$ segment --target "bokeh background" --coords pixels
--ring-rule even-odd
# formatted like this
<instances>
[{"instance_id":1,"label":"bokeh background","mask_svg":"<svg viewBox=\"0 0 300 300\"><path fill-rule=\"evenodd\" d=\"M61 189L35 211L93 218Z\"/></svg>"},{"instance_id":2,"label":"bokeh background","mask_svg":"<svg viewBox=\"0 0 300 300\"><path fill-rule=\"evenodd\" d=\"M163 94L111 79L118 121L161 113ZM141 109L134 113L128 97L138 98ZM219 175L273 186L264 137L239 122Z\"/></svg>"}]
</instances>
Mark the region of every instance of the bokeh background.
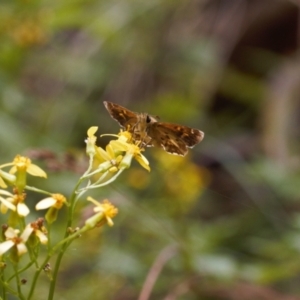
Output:
<instances>
[{"instance_id":1,"label":"bokeh background","mask_svg":"<svg viewBox=\"0 0 300 300\"><path fill-rule=\"evenodd\" d=\"M66 256L61 270L55 299L96 299L129 300L133 299L196 300L295 300L300 299L300 214L299 197L300 175L299 146L300 58L299 53L300 31L300 1L296 0L110 0L16 0L0 2L0 163L11 161L17 153L29 156L47 171L49 180L31 179L30 184L69 195L86 164L84 139L89 126L99 126L99 133L118 133L118 124L110 118L102 101L113 101L132 110L160 116L161 120L183 124L204 130L205 139L184 158L170 155L158 149L147 149L145 154L150 161L152 170L149 174L136 163L111 185L91 195L100 200L107 198L119 208L114 227L91 231L73 243ZM45 299L49 281L46 275L39 283L37 299ZM83 198L77 213L76 225L81 225L88 209ZM60 223L56 225L57 239L62 233L65 212L61 212ZM109 138L99 138L99 145L105 146ZM41 198L32 194L32 207Z\"/></svg>"}]
</instances>

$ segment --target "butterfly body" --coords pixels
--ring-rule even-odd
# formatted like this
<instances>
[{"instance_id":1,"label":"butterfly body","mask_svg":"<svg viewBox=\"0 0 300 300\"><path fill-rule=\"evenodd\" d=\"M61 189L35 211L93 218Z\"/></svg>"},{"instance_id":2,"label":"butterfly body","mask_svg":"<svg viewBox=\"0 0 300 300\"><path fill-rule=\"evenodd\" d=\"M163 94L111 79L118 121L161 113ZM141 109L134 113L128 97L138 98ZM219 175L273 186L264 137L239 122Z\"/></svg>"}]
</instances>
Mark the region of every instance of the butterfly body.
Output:
<instances>
[{"instance_id":1,"label":"butterfly body","mask_svg":"<svg viewBox=\"0 0 300 300\"><path fill-rule=\"evenodd\" d=\"M155 117L146 113L135 113L117 104L111 102L105 101L104 104L112 118L118 122L122 128L131 132L134 140L142 142L142 146L152 147L151 146L162 148L167 152L172 154L185 156L188 151L187 148L191 148L200 142L204 138L204 133L200 130L180 125L158 121Z\"/></svg>"}]
</instances>

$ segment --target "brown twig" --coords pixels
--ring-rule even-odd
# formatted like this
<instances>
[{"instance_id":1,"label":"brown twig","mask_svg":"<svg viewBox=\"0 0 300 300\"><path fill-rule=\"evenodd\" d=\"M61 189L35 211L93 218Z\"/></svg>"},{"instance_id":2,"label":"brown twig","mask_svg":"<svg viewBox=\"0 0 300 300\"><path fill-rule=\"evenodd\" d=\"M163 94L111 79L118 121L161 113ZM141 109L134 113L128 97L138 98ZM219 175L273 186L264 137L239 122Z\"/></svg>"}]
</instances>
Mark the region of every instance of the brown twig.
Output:
<instances>
[{"instance_id":1,"label":"brown twig","mask_svg":"<svg viewBox=\"0 0 300 300\"><path fill-rule=\"evenodd\" d=\"M153 289L155 283L164 266L177 252L177 246L171 245L165 248L160 252L149 271L139 296L137 300L148 300L150 296Z\"/></svg>"}]
</instances>

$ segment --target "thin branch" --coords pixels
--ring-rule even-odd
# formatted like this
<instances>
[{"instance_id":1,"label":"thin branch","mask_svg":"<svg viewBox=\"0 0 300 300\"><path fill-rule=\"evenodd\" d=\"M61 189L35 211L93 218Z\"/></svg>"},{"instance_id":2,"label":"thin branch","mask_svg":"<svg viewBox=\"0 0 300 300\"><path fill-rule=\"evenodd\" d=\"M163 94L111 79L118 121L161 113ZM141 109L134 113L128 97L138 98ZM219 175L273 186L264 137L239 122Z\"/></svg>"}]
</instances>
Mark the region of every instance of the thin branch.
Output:
<instances>
[{"instance_id":1,"label":"thin branch","mask_svg":"<svg viewBox=\"0 0 300 300\"><path fill-rule=\"evenodd\" d=\"M144 283L138 299L139 300L148 300L150 296L156 281L162 270L164 266L171 258L177 254L177 246L171 245L172 246L168 246L161 251L157 257L148 273L148 274Z\"/></svg>"}]
</instances>

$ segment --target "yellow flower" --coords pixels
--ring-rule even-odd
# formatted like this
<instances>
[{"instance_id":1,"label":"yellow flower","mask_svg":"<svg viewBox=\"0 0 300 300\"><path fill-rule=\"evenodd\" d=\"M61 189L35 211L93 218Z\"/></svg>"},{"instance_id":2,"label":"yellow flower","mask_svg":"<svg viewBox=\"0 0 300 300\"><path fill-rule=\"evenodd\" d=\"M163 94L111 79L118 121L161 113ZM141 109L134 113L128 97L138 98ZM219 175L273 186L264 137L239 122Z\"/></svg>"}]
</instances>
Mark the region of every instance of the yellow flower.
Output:
<instances>
[{"instance_id":1,"label":"yellow flower","mask_svg":"<svg viewBox=\"0 0 300 300\"><path fill-rule=\"evenodd\" d=\"M117 165L118 167L118 162L123 158L116 157L113 151L111 151L107 145L106 150L106 151L101 148L102 147L97 147L95 143L96 143L97 138L94 134L98 129L98 127L93 126L95 127L90 127L87 132L88 137L85 141L87 145L86 150L87 154L94 156L93 163L94 167L95 165L99 172L100 172L108 170L112 172L116 172L118 170Z\"/></svg>"},{"instance_id":2,"label":"yellow flower","mask_svg":"<svg viewBox=\"0 0 300 300\"><path fill-rule=\"evenodd\" d=\"M96 138L94 135L98 128L96 127L91 127L88 131L88 137L86 141L87 145L87 153L94 156L95 159L98 163L98 169L108 170L112 172L116 172L120 169L129 168L133 157L146 169L150 171L149 163L147 159L141 154L142 149L138 145L133 143L131 133L127 131L122 131L117 135L111 135L119 138L111 142L107 145L105 150L100 147L95 147Z\"/></svg>"},{"instance_id":3,"label":"yellow flower","mask_svg":"<svg viewBox=\"0 0 300 300\"><path fill-rule=\"evenodd\" d=\"M18 171L25 171L31 175L33 176L37 176L47 178L47 176L46 174L41 168L34 164L32 164L30 159L26 157L18 155L17 155L11 163L5 164L1 166L0 167L1 168L8 166L13 165L9 172L10 174L14 174Z\"/></svg>"},{"instance_id":4,"label":"yellow flower","mask_svg":"<svg viewBox=\"0 0 300 300\"><path fill-rule=\"evenodd\" d=\"M114 206L107 200L104 200L102 204L91 197L88 197L87 200L90 201L96 205L94 208L95 215L87 220L86 220L85 224L91 228L92 228L96 226L100 226L104 224L102 223L106 223L110 226L113 226L113 223L112 218L115 217L118 212L118 209Z\"/></svg>"},{"instance_id":5,"label":"yellow flower","mask_svg":"<svg viewBox=\"0 0 300 300\"><path fill-rule=\"evenodd\" d=\"M30 159L26 157L18 155L14 158L13 162L5 164L0 166L0 168L3 168L8 166L12 166L12 167L9 172L11 174L15 174L16 172L16 178L14 181L14 183L20 193L23 191L26 185L26 173L28 173L34 176L45 177L46 179L47 175L46 174L41 168L34 164L32 164ZM2 176L3 178L3 173Z\"/></svg>"},{"instance_id":6,"label":"yellow flower","mask_svg":"<svg viewBox=\"0 0 300 300\"><path fill-rule=\"evenodd\" d=\"M5 198L1 196L0 197L1 206L0 207L1 213L4 214L6 213L8 209L11 209L12 211L16 211L16 207L12 202L12 198L13 200L14 195L9 192L4 190L0 190L0 195L8 196Z\"/></svg>"},{"instance_id":7,"label":"yellow flower","mask_svg":"<svg viewBox=\"0 0 300 300\"><path fill-rule=\"evenodd\" d=\"M18 256L20 256L25 253L27 252L27 248L25 244L30 235L28 231L28 230L25 229L21 236L19 238L19 230L16 230L10 227L8 227L4 234L6 238L6 241L1 243L0 246L0 256L1 256L6 252L13 247L16 247L17 252Z\"/></svg>"},{"instance_id":8,"label":"yellow flower","mask_svg":"<svg viewBox=\"0 0 300 300\"><path fill-rule=\"evenodd\" d=\"M26 194L22 193L23 194L12 194L6 191L2 190L0 190L0 194L7 196L9 197L5 198L4 198L0 196L1 206L1 213L5 214L7 211L7 209L11 209L12 211L16 211L18 215L24 217L28 215L30 211L28 207L24 202L26 197Z\"/></svg>"},{"instance_id":9,"label":"yellow flower","mask_svg":"<svg viewBox=\"0 0 300 300\"><path fill-rule=\"evenodd\" d=\"M63 195L59 194L52 194L51 197L48 197L42 200L36 204L36 210L40 210L45 209L52 207L56 209L61 209L63 205L64 204L66 203L66 199Z\"/></svg>"},{"instance_id":10,"label":"yellow flower","mask_svg":"<svg viewBox=\"0 0 300 300\"><path fill-rule=\"evenodd\" d=\"M118 152L116 151L126 152L126 153L123 159L120 163L120 167L121 166L125 168L129 168L132 158L134 158L139 162L142 167L149 171L150 171L149 163L145 156L143 156L141 152L144 150L137 146L137 144L133 144L132 141L130 132L120 132L118 140L116 140L110 141L109 146L110 144L113 150L113 151Z\"/></svg>"},{"instance_id":11,"label":"yellow flower","mask_svg":"<svg viewBox=\"0 0 300 300\"><path fill-rule=\"evenodd\" d=\"M30 235L33 234L39 239L42 244L46 244L48 243L48 239L45 233L46 233L46 230L44 226L43 225L44 219L42 218L40 218L36 221L28 224L25 229L26 233Z\"/></svg>"},{"instance_id":12,"label":"yellow flower","mask_svg":"<svg viewBox=\"0 0 300 300\"><path fill-rule=\"evenodd\" d=\"M94 155L96 151L96 147L95 145L97 138L94 134L97 132L98 128L97 126L92 126L94 127L90 127L87 132L88 137L85 141L87 146L86 145L86 150L87 154L92 155Z\"/></svg>"},{"instance_id":13,"label":"yellow flower","mask_svg":"<svg viewBox=\"0 0 300 300\"><path fill-rule=\"evenodd\" d=\"M20 46L26 47L35 45L39 45L44 44L47 39L46 37L47 37L45 29L42 22L43 21L38 18L27 18L23 19L23 18L19 20L18 21L14 20L13 26L14 27L10 28L10 33L14 41Z\"/></svg>"},{"instance_id":14,"label":"yellow flower","mask_svg":"<svg viewBox=\"0 0 300 300\"><path fill-rule=\"evenodd\" d=\"M59 194L52 194L52 196L44 199L37 203L35 208L37 209L35 210L40 210L49 208L49 210L47 212L45 217L48 223L50 224L54 222L57 218L58 210L60 210L61 209L63 205L67 203L66 199L63 195Z\"/></svg>"},{"instance_id":15,"label":"yellow flower","mask_svg":"<svg viewBox=\"0 0 300 300\"><path fill-rule=\"evenodd\" d=\"M118 171L119 165L123 158L123 156L119 153L121 152L115 152L111 145L109 143L106 147L106 151L100 147L97 147L96 150L96 159L97 157L99 161L104 161L109 163L108 167L105 163L100 164L99 167L103 167L105 168L109 167L109 170L110 172L114 172Z\"/></svg>"}]
</instances>

